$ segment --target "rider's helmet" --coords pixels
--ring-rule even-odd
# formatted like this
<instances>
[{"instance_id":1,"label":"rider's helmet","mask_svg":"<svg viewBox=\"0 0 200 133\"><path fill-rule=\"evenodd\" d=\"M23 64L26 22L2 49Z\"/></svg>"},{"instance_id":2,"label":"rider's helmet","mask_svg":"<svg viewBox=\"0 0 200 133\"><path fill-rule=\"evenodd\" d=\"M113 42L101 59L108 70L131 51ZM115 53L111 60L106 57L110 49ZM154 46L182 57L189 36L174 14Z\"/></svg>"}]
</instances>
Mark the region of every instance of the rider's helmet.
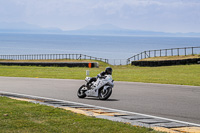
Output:
<instances>
[{"instance_id":1,"label":"rider's helmet","mask_svg":"<svg viewBox=\"0 0 200 133\"><path fill-rule=\"evenodd\" d=\"M107 67L105 70L105 73L111 75L112 75L112 68L111 67Z\"/></svg>"}]
</instances>

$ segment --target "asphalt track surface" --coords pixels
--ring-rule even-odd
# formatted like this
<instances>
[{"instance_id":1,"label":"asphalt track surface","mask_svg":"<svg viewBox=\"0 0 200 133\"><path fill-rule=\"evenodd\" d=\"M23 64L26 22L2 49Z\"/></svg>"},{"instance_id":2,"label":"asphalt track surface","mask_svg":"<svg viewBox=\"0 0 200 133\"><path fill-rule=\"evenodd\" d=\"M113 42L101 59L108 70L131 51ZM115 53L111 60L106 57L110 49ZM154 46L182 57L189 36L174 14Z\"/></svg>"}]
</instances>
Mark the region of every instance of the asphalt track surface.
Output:
<instances>
[{"instance_id":1,"label":"asphalt track surface","mask_svg":"<svg viewBox=\"0 0 200 133\"><path fill-rule=\"evenodd\" d=\"M193 123L200 124L200 87L194 86L169 85L163 84L140 83L132 82L115 82L112 95L107 101L102 101L95 98L91 98L79 99L77 96L77 91L80 86L85 83L84 80L53 79L29 78L2 77L1 77L0 78L0 91L16 93L37 96L57 99L70 101L88 104L105 107L127 111L140 113L144 114L157 116L167 118Z\"/></svg>"}]
</instances>

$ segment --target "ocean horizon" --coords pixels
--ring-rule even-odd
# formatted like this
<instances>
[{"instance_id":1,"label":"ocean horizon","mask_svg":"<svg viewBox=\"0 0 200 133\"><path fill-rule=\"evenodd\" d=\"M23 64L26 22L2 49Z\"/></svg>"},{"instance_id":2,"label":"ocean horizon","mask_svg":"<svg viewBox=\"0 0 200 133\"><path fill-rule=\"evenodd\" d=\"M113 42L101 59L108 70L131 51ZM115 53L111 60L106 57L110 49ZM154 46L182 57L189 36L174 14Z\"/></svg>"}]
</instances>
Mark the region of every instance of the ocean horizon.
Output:
<instances>
[{"instance_id":1,"label":"ocean horizon","mask_svg":"<svg viewBox=\"0 0 200 133\"><path fill-rule=\"evenodd\" d=\"M83 54L100 58L113 59L120 59L124 60L132 56L140 53L144 51L152 50L165 49L173 48L192 47L196 47L200 46L200 37L159 37L125 36L114 36L80 35L43 34L22 34L0 33L0 55L12 55L45 54ZM195 54L200 54L199 52Z\"/></svg>"}]
</instances>

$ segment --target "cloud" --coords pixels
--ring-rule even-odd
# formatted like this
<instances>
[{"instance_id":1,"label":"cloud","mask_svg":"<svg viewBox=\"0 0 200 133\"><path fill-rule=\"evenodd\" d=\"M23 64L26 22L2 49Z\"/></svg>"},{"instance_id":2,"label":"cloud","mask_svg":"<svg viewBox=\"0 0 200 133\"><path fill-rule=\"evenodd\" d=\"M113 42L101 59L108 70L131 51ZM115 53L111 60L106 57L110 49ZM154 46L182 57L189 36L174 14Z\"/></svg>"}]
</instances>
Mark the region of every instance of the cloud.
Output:
<instances>
[{"instance_id":1,"label":"cloud","mask_svg":"<svg viewBox=\"0 0 200 133\"><path fill-rule=\"evenodd\" d=\"M200 31L200 26L197 25L200 23L200 0L134 0L70 0L5 0L0 0L0 21L5 21L12 22L23 21L28 23L35 24L45 27L58 27L64 29L76 29L81 28L85 26L93 24L97 24L110 23L124 28L139 29L144 30L165 31L174 32L179 31L183 32L194 31Z\"/></svg>"}]
</instances>

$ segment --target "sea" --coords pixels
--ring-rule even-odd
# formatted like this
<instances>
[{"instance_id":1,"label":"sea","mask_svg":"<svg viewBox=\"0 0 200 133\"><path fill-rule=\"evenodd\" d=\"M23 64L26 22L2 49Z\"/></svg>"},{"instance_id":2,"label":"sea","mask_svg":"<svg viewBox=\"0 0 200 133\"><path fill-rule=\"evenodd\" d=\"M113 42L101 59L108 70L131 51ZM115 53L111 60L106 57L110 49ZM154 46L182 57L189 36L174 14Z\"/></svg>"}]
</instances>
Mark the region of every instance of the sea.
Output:
<instances>
[{"instance_id":1,"label":"sea","mask_svg":"<svg viewBox=\"0 0 200 133\"><path fill-rule=\"evenodd\" d=\"M7 55L42 54L83 54L100 58L104 58L112 60L125 60L130 57L134 55L138 54L144 51L153 50L174 48L191 47L200 47L200 37L162 37L128 36L113 36L79 35L72 35L50 34L30 34L0 33L0 55Z\"/></svg>"}]
</instances>

